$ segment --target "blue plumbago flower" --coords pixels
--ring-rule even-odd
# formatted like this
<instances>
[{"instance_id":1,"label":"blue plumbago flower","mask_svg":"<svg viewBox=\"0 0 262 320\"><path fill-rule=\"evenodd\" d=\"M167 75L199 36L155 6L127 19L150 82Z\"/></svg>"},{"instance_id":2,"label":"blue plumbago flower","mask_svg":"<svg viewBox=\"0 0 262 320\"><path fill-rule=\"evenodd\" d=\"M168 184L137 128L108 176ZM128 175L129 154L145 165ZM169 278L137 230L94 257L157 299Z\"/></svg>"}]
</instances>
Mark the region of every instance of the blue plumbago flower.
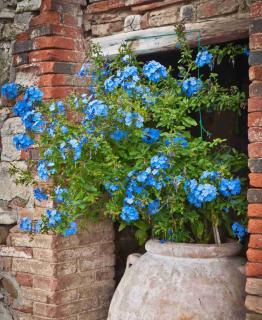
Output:
<instances>
[{"instance_id":1,"label":"blue plumbago flower","mask_svg":"<svg viewBox=\"0 0 262 320\"><path fill-rule=\"evenodd\" d=\"M37 220L35 224L33 226L32 231L36 233L40 233L42 228L43 222L40 218L39 220Z\"/></svg>"},{"instance_id":2,"label":"blue plumbago flower","mask_svg":"<svg viewBox=\"0 0 262 320\"><path fill-rule=\"evenodd\" d=\"M95 116L102 117L106 117L108 114L108 106L103 102L99 100L94 100L90 102L89 102L87 107L84 112L85 112L86 115L88 120L93 120Z\"/></svg>"},{"instance_id":3,"label":"blue plumbago flower","mask_svg":"<svg viewBox=\"0 0 262 320\"><path fill-rule=\"evenodd\" d=\"M247 230L244 226L237 222L234 222L232 225L232 231L235 236L242 242L245 238L247 234Z\"/></svg>"},{"instance_id":4,"label":"blue plumbago flower","mask_svg":"<svg viewBox=\"0 0 262 320\"><path fill-rule=\"evenodd\" d=\"M44 126L45 122L42 119L42 114L39 112L34 111L30 111L26 113L22 119L22 121L26 129L30 130L37 133L42 133L44 130Z\"/></svg>"},{"instance_id":5,"label":"blue plumbago flower","mask_svg":"<svg viewBox=\"0 0 262 320\"><path fill-rule=\"evenodd\" d=\"M58 121L56 120L54 121L46 128L47 132L50 137L54 137L56 129L56 125L58 124Z\"/></svg>"},{"instance_id":6,"label":"blue plumbago flower","mask_svg":"<svg viewBox=\"0 0 262 320\"><path fill-rule=\"evenodd\" d=\"M81 67L79 71L78 71L76 75L79 77L86 77L90 75L90 63L84 63Z\"/></svg>"},{"instance_id":7,"label":"blue plumbago flower","mask_svg":"<svg viewBox=\"0 0 262 320\"><path fill-rule=\"evenodd\" d=\"M135 221L139 219L139 214L137 210L134 206L126 205L124 205L122 209L122 211L120 215L121 219L126 222L129 223L133 221Z\"/></svg>"},{"instance_id":8,"label":"blue plumbago flower","mask_svg":"<svg viewBox=\"0 0 262 320\"><path fill-rule=\"evenodd\" d=\"M125 118L125 123L127 126L131 126L133 124L133 120L135 122L135 126L138 128L142 128L144 123L144 119L139 113L135 112L127 112Z\"/></svg>"},{"instance_id":9,"label":"blue plumbago flower","mask_svg":"<svg viewBox=\"0 0 262 320\"><path fill-rule=\"evenodd\" d=\"M40 201L44 200L48 200L48 196L45 193L41 188L37 188L32 192L34 192L34 196L36 200Z\"/></svg>"},{"instance_id":10,"label":"blue plumbago flower","mask_svg":"<svg viewBox=\"0 0 262 320\"><path fill-rule=\"evenodd\" d=\"M14 114L20 117L23 117L27 112L31 111L32 107L32 105L26 101L22 100L19 101L18 100L13 108L13 110Z\"/></svg>"},{"instance_id":11,"label":"blue plumbago flower","mask_svg":"<svg viewBox=\"0 0 262 320\"><path fill-rule=\"evenodd\" d=\"M197 66L198 67L202 67L206 65L212 65L213 57L212 53L211 53L206 49L208 48L203 48L202 50L198 52L195 62Z\"/></svg>"},{"instance_id":12,"label":"blue plumbago flower","mask_svg":"<svg viewBox=\"0 0 262 320\"><path fill-rule=\"evenodd\" d=\"M244 48L243 49L243 54L247 56L249 56L250 52L249 51L246 47Z\"/></svg>"},{"instance_id":13,"label":"blue plumbago flower","mask_svg":"<svg viewBox=\"0 0 262 320\"><path fill-rule=\"evenodd\" d=\"M64 114L65 110L65 109L64 105L62 101L58 101L53 103L52 103L49 108L49 109L51 112L55 112L57 109L58 113L63 114Z\"/></svg>"},{"instance_id":14,"label":"blue plumbago flower","mask_svg":"<svg viewBox=\"0 0 262 320\"><path fill-rule=\"evenodd\" d=\"M111 139L116 140L114 141L119 141L126 137L127 137L128 133L126 131L118 129L117 129L112 133L110 135Z\"/></svg>"},{"instance_id":15,"label":"blue plumbago flower","mask_svg":"<svg viewBox=\"0 0 262 320\"><path fill-rule=\"evenodd\" d=\"M241 188L241 184L239 179L233 179L229 180L229 179L222 178L220 183L219 186L219 190L222 195L226 197L233 196L240 194Z\"/></svg>"},{"instance_id":16,"label":"blue plumbago flower","mask_svg":"<svg viewBox=\"0 0 262 320\"><path fill-rule=\"evenodd\" d=\"M220 179L220 172L214 171L204 171L200 177L200 180L206 179L210 179L210 180L215 182L219 177Z\"/></svg>"},{"instance_id":17,"label":"blue plumbago flower","mask_svg":"<svg viewBox=\"0 0 262 320\"><path fill-rule=\"evenodd\" d=\"M22 150L27 149L32 145L34 144L34 141L26 134L17 134L17 135L13 137L13 142L17 150Z\"/></svg>"},{"instance_id":18,"label":"blue plumbago flower","mask_svg":"<svg viewBox=\"0 0 262 320\"><path fill-rule=\"evenodd\" d=\"M150 163L152 168L155 169L167 169L169 166L169 162L167 157L163 155L157 155L152 157Z\"/></svg>"},{"instance_id":19,"label":"blue plumbago flower","mask_svg":"<svg viewBox=\"0 0 262 320\"><path fill-rule=\"evenodd\" d=\"M16 98L18 94L18 89L19 89L18 85L13 82L9 83L7 83L2 86L1 92L2 96L9 100L12 100Z\"/></svg>"},{"instance_id":20,"label":"blue plumbago flower","mask_svg":"<svg viewBox=\"0 0 262 320\"><path fill-rule=\"evenodd\" d=\"M104 85L106 92L111 92L121 84L120 79L114 76L113 76L109 77L109 78L105 80Z\"/></svg>"},{"instance_id":21,"label":"blue plumbago flower","mask_svg":"<svg viewBox=\"0 0 262 320\"><path fill-rule=\"evenodd\" d=\"M229 208L225 207L223 209L224 212L228 213L229 212Z\"/></svg>"},{"instance_id":22,"label":"blue plumbago flower","mask_svg":"<svg viewBox=\"0 0 262 320\"><path fill-rule=\"evenodd\" d=\"M121 60L126 63L130 61L129 60L131 59L131 56L130 55L126 55L122 57Z\"/></svg>"},{"instance_id":23,"label":"blue plumbago flower","mask_svg":"<svg viewBox=\"0 0 262 320\"><path fill-rule=\"evenodd\" d=\"M186 148L188 145L188 141L183 137L174 137L172 141L171 142L168 138L165 142L166 146L172 145L171 144L171 143L178 144L179 144L184 148Z\"/></svg>"},{"instance_id":24,"label":"blue plumbago flower","mask_svg":"<svg viewBox=\"0 0 262 320\"><path fill-rule=\"evenodd\" d=\"M66 126L61 126L61 131L63 134L67 134L69 130L68 129Z\"/></svg>"},{"instance_id":25,"label":"blue plumbago flower","mask_svg":"<svg viewBox=\"0 0 262 320\"><path fill-rule=\"evenodd\" d=\"M83 137L79 140L81 141L77 141L76 139L71 139L69 140L69 144L70 144L74 151L74 160L76 161L80 159L82 151L82 149L84 145L87 141L87 138L85 137Z\"/></svg>"},{"instance_id":26,"label":"blue plumbago flower","mask_svg":"<svg viewBox=\"0 0 262 320\"><path fill-rule=\"evenodd\" d=\"M166 78L167 76L167 71L165 67L158 62L157 62L153 60L143 66L143 74L150 80L155 83L159 82L162 78Z\"/></svg>"},{"instance_id":27,"label":"blue plumbago flower","mask_svg":"<svg viewBox=\"0 0 262 320\"><path fill-rule=\"evenodd\" d=\"M197 93L202 87L202 82L201 80L194 77L190 77L190 78L185 80L182 84L182 92L186 94L189 98L190 97Z\"/></svg>"},{"instance_id":28,"label":"blue plumbago flower","mask_svg":"<svg viewBox=\"0 0 262 320\"><path fill-rule=\"evenodd\" d=\"M202 203L214 201L217 196L217 191L216 187L212 185L207 183L205 184L197 184L197 180L193 179L192 180L186 181L184 187L185 191L188 192L187 197L188 202L198 208L202 207Z\"/></svg>"},{"instance_id":29,"label":"blue plumbago flower","mask_svg":"<svg viewBox=\"0 0 262 320\"><path fill-rule=\"evenodd\" d=\"M160 130L152 128L147 128L143 129L142 141L147 143L150 144L151 144L159 140L160 134Z\"/></svg>"},{"instance_id":30,"label":"blue plumbago flower","mask_svg":"<svg viewBox=\"0 0 262 320\"><path fill-rule=\"evenodd\" d=\"M56 197L55 198L56 202L64 202L64 195L68 193L68 189L66 188L61 188L60 186L56 186L58 187L55 187L54 192Z\"/></svg>"},{"instance_id":31,"label":"blue plumbago flower","mask_svg":"<svg viewBox=\"0 0 262 320\"><path fill-rule=\"evenodd\" d=\"M54 227L59 223L63 220L62 219L61 213L56 210L52 209L53 210L47 209L46 211L46 215L48 219L48 226L50 227Z\"/></svg>"},{"instance_id":32,"label":"blue plumbago flower","mask_svg":"<svg viewBox=\"0 0 262 320\"><path fill-rule=\"evenodd\" d=\"M120 189L120 186L117 184L115 184L111 182L106 182L104 185L105 188L110 195L112 195L112 194Z\"/></svg>"},{"instance_id":33,"label":"blue plumbago flower","mask_svg":"<svg viewBox=\"0 0 262 320\"><path fill-rule=\"evenodd\" d=\"M74 235L76 234L78 229L77 224L75 221L71 221L73 222L70 222L69 227L64 231L63 235L65 236L69 236Z\"/></svg>"},{"instance_id":34,"label":"blue plumbago flower","mask_svg":"<svg viewBox=\"0 0 262 320\"><path fill-rule=\"evenodd\" d=\"M152 201L148 204L148 212L152 215L154 215L159 211L160 207L160 201L157 199L156 199Z\"/></svg>"},{"instance_id":35,"label":"blue plumbago flower","mask_svg":"<svg viewBox=\"0 0 262 320\"><path fill-rule=\"evenodd\" d=\"M41 102L42 100L43 95L44 95L42 91L38 88L34 86L27 88L24 95L24 100L34 102Z\"/></svg>"},{"instance_id":36,"label":"blue plumbago flower","mask_svg":"<svg viewBox=\"0 0 262 320\"><path fill-rule=\"evenodd\" d=\"M19 229L23 231L31 232L32 228L32 222L30 218L26 217L25 217L21 219L19 225Z\"/></svg>"},{"instance_id":37,"label":"blue plumbago flower","mask_svg":"<svg viewBox=\"0 0 262 320\"><path fill-rule=\"evenodd\" d=\"M46 157L50 155L52 155L53 151L51 148L49 148L45 150L44 155Z\"/></svg>"},{"instance_id":38,"label":"blue plumbago flower","mask_svg":"<svg viewBox=\"0 0 262 320\"><path fill-rule=\"evenodd\" d=\"M66 151L67 151L66 147L66 143L64 141L60 143L59 148L59 149L61 156L63 159L64 161L66 158Z\"/></svg>"},{"instance_id":39,"label":"blue plumbago flower","mask_svg":"<svg viewBox=\"0 0 262 320\"><path fill-rule=\"evenodd\" d=\"M50 173L53 174L55 173L55 169L53 169L51 168L55 165L54 164L53 162L48 162L44 160L40 160L38 163L37 169L38 175L41 180L46 181L48 180Z\"/></svg>"},{"instance_id":40,"label":"blue plumbago flower","mask_svg":"<svg viewBox=\"0 0 262 320\"><path fill-rule=\"evenodd\" d=\"M121 83L125 81L126 80L133 80L135 82L139 81L138 71L137 67L127 65L123 70L119 70L117 71L117 75L121 82Z\"/></svg>"}]
</instances>

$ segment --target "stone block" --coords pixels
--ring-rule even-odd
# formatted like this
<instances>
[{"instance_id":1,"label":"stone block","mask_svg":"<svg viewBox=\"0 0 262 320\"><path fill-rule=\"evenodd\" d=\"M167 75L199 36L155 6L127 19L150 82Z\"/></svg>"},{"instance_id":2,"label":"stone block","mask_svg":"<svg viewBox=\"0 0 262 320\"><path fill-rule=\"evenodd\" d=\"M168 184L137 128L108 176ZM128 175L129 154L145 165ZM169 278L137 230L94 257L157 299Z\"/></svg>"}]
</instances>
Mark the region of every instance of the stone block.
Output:
<instances>
[{"instance_id":1,"label":"stone block","mask_svg":"<svg viewBox=\"0 0 262 320\"><path fill-rule=\"evenodd\" d=\"M262 172L262 160L261 158L259 159L249 159L248 162L248 166L251 172Z\"/></svg>"},{"instance_id":2,"label":"stone block","mask_svg":"<svg viewBox=\"0 0 262 320\"><path fill-rule=\"evenodd\" d=\"M196 11L193 5L185 5L180 8L180 19L183 23L187 23L195 21L195 20Z\"/></svg>"},{"instance_id":3,"label":"stone block","mask_svg":"<svg viewBox=\"0 0 262 320\"><path fill-rule=\"evenodd\" d=\"M247 278L246 287L246 292L250 294L257 295L262 295L262 279Z\"/></svg>"},{"instance_id":4,"label":"stone block","mask_svg":"<svg viewBox=\"0 0 262 320\"><path fill-rule=\"evenodd\" d=\"M87 13L91 13L104 12L108 11L112 9L117 9L125 6L125 1L123 0L107 0L103 1L98 1L100 2L90 4L87 8Z\"/></svg>"},{"instance_id":5,"label":"stone block","mask_svg":"<svg viewBox=\"0 0 262 320\"><path fill-rule=\"evenodd\" d=\"M179 8L178 6L174 6L172 7L168 7L163 9L150 12L148 20L148 23L150 27L155 27L173 24L179 21Z\"/></svg>"},{"instance_id":6,"label":"stone block","mask_svg":"<svg viewBox=\"0 0 262 320\"><path fill-rule=\"evenodd\" d=\"M257 19L259 20L252 20L250 24L250 34L262 32L262 19Z\"/></svg>"},{"instance_id":7,"label":"stone block","mask_svg":"<svg viewBox=\"0 0 262 320\"><path fill-rule=\"evenodd\" d=\"M124 31L127 32L136 31L141 29L141 24L140 26L141 19L141 15L130 15L126 17L124 23Z\"/></svg>"},{"instance_id":8,"label":"stone block","mask_svg":"<svg viewBox=\"0 0 262 320\"><path fill-rule=\"evenodd\" d=\"M252 65L257 65L262 64L262 51L251 51L249 57L249 64Z\"/></svg>"},{"instance_id":9,"label":"stone block","mask_svg":"<svg viewBox=\"0 0 262 320\"><path fill-rule=\"evenodd\" d=\"M17 212L13 211L1 211L1 207L0 209L0 225L8 225L15 224L17 222L18 218Z\"/></svg>"},{"instance_id":10,"label":"stone block","mask_svg":"<svg viewBox=\"0 0 262 320\"><path fill-rule=\"evenodd\" d=\"M16 8L16 12L19 13L25 12L38 11L40 8L42 0L24 0L19 2L18 3Z\"/></svg>"},{"instance_id":11,"label":"stone block","mask_svg":"<svg viewBox=\"0 0 262 320\"><path fill-rule=\"evenodd\" d=\"M121 21L115 21L117 22L112 22L103 24L93 25L91 27L91 31L93 36L104 36L113 34L119 32L123 30L123 22Z\"/></svg>"},{"instance_id":12,"label":"stone block","mask_svg":"<svg viewBox=\"0 0 262 320\"><path fill-rule=\"evenodd\" d=\"M6 137L2 137L2 148L1 157L1 161L11 161L20 160L21 155L21 151L17 150L13 143L13 137L11 136L4 136Z\"/></svg>"},{"instance_id":13,"label":"stone block","mask_svg":"<svg viewBox=\"0 0 262 320\"><path fill-rule=\"evenodd\" d=\"M5 9L0 10L0 19L14 19L15 15L15 11L11 9L7 8L3 8Z\"/></svg>"},{"instance_id":14,"label":"stone block","mask_svg":"<svg viewBox=\"0 0 262 320\"><path fill-rule=\"evenodd\" d=\"M245 305L247 309L258 313L262 313L262 297L247 295L245 303Z\"/></svg>"},{"instance_id":15,"label":"stone block","mask_svg":"<svg viewBox=\"0 0 262 320\"><path fill-rule=\"evenodd\" d=\"M262 320L262 314L247 313L246 316L245 320Z\"/></svg>"},{"instance_id":16,"label":"stone block","mask_svg":"<svg viewBox=\"0 0 262 320\"><path fill-rule=\"evenodd\" d=\"M33 14L29 12L25 12L23 13L17 13L15 16L15 17L14 21L17 26L18 24L20 28L25 31L28 30L30 23L31 20L33 16Z\"/></svg>"},{"instance_id":17,"label":"stone block","mask_svg":"<svg viewBox=\"0 0 262 320\"><path fill-rule=\"evenodd\" d=\"M250 50L257 50L262 49L262 33L258 33L254 34L251 34L249 40L249 44Z\"/></svg>"}]
</instances>

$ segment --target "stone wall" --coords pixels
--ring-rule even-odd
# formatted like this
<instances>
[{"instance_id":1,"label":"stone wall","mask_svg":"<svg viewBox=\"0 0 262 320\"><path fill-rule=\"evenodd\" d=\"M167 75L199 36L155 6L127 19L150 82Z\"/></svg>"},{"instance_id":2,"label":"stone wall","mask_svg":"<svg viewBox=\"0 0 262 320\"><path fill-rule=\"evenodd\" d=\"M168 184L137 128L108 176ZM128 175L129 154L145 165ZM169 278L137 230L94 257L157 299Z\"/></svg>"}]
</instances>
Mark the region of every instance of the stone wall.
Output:
<instances>
[{"instance_id":1,"label":"stone wall","mask_svg":"<svg viewBox=\"0 0 262 320\"><path fill-rule=\"evenodd\" d=\"M248 229L250 236L249 247L247 253L248 262L246 270L247 274L247 279L246 290L247 294L246 301L246 306L249 311L246 320L253 320L262 319L262 2L254 2L251 8L251 16L255 19L251 22L250 29L250 49L251 51L249 61L250 65L249 76L251 83L249 89L249 93L250 97L248 103L248 128L249 144L248 148L249 156L249 166L251 173L249 174L250 182L250 188L248 191L248 212L249 220Z\"/></svg>"},{"instance_id":2,"label":"stone wall","mask_svg":"<svg viewBox=\"0 0 262 320\"><path fill-rule=\"evenodd\" d=\"M239 14L248 12L248 5L249 1L241 0L188 0L165 0L161 1L143 0L91 0L84 13L84 27L86 32L87 38L105 36L123 32L129 32L144 29L169 25L173 25L179 21L183 21L187 23L191 23L213 19L219 20L220 17L229 16L234 20Z\"/></svg>"}]
</instances>

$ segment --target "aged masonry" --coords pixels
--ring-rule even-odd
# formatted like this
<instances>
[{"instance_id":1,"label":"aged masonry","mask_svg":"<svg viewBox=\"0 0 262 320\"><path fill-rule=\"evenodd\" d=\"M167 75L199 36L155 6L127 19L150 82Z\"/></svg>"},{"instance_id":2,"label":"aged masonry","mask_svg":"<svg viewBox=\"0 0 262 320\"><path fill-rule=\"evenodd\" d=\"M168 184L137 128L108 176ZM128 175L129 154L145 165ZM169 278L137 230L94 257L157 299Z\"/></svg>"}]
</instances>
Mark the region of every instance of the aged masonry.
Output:
<instances>
[{"instance_id":1,"label":"aged masonry","mask_svg":"<svg viewBox=\"0 0 262 320\"><path fill-rule=\"evenodd\" d=\"M170 50L175 47L174 23L184 21L188 30L200 29L202 43L218 43L249 38L251 51L249 59L250 95L248 103L249 118L248 123L249 147L250 188L248 192L248 210L250 239L248 251L246 298L247 320L262 319L262 190L262 63L262 1L228 0L93 0L0 0L0 85L11 79L27 85L37 84L43 90L46 99L55 98L62 98L70 92L84 90L83 84L73 76L84 60L90 41L101 44L103 51L110 55L114 55L122 41L131 42L133 48L137 54ZM12 144L12 135L24 131L18 118L14 117L10 106L3 101L0 111L0 153L1 157L0 168L0 320L39 320L57 319L78 320L103 320L107 318L108 306L114 290L114 280L115 250L113 225L106 222L90 226L89 230L66 239L50 235L37 235L32 242L27 234L20 233L15 226L19 217L30 216L36 220L52 203L48 202L42 203L34 201L31 188L16 186L8 173L8 169L12 163L26 169L29 158L36 161L40 158L36 147L26 152L17 152ZM195 35L188 39L194 45L196 41Z\"/></svg>"}]
</instances>

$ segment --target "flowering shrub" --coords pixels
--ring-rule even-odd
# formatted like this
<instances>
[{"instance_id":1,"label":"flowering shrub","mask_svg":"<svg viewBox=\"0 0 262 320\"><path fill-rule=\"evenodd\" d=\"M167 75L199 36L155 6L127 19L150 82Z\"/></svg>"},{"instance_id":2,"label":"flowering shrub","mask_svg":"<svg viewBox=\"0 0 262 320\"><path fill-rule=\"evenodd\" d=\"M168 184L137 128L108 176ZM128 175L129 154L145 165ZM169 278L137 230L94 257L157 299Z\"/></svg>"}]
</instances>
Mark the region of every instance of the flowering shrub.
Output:
<instances>
[{"instance_id":1,"label":"flowering shrub","mask_svg":"<svg viewBox=\"0 0 262 320\"><path fill-rule=\"evenodd\" d=\"M118 56L109 61L94 47L88 60L78 73L79 77L86 78L89 88L89 93L80 95L72 94L63 101L42 102L42 93L38 88L32 87L24 89L12 83L3 86L2 93L7 99L19 98L13 109L15 114L20 117L28 133L15 136L14 143L18 150L29 148L33 144L38 144L42 158L36 166L37 178L31 181L35 185L34 196L39 201L54 199L55 207L46 211L41 220L33 224L29 218L23 218L20 223L21 230L36 232L51 230L67 236L77 232L77 221L105 214L115 221L119 221L121 230L130 224L137 228L136 236L142 243L150 235L162 239L187 242L213 242L212 227L224 228L228 235L234 235L242 241L246 229L237 223L232 224L235 218L243 220L245 213L245 190L241 190L241 179L235 176L245 164L245 158L227 146L222 139L205 140L201 137L193 137L190 133L190 128L199 124L193 116L195 111L204 110L215 112L226 110L240 111L245 99L244 95L235 87L227 89L220 86L217 74L213 73L208 77L194 75L195 70L204 66L210 67L225 54L216 47L209 50L205 48L201 49L195 58L193 51L187 46L183 29L178 29L177 34L179 39L181 56L178 67L180 77L174 78L169 70L156 61L151 61L141 66L127 46L121 47ZM20 174L20 181L28 183L30 179L28 172L24 173L13 167L12 172ZM38 186L39 180L46 181L52 179L52 190L44 190ZM35 132L39 135L38 142L33 142ZM77 120L72 120L72 113Z\"/></svg>"}]
</instances>

